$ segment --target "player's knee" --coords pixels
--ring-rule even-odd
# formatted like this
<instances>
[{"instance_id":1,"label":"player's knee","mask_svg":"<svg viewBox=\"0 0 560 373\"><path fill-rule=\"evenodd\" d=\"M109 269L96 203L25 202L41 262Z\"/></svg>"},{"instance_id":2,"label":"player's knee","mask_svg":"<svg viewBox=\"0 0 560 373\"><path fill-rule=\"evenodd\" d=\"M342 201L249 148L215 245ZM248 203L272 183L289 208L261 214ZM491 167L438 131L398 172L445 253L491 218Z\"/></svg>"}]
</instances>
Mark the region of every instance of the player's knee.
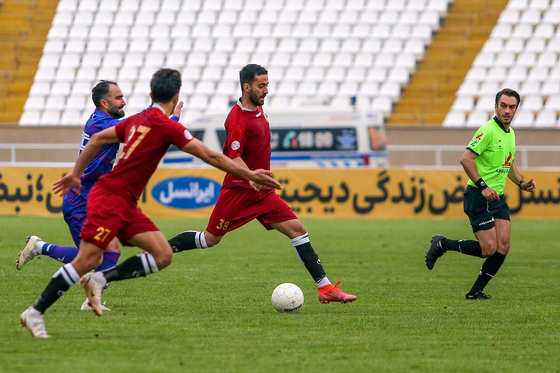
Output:
<instances>
[{"instance_id":1,"label":"player's knee","mask_svg":"<svg viewBox=\"0 0 560 373\"><path fill-rule=\"evenodd\" d=\"M171 250L165 250L161 252L156 256L154 256L158 269L160 270L168 266L172 263L173 253Z\"/></svg>"},{"instance_id":2,"label":"player's knee","mask_svg":"<svg viewBox=\"0 0 560 373\"><path fill-rule=\"evenodd\" d=\"M306 227L302 224L301 223L295 227L295 232L296 236L300 236L306 234L307 232Z\"/></svg>"},{"instance_id":3,"label":"player's knee","mask_svg":"<svg viewBox=\"0 0 560 373\"><path fill-rule=\"evenodd\" d=\"M291 238L293 238L301 236L306 234L307 230L305 226L298 220L300 219L297 219L289 221L285 224L279 227L274 227Z\"/></svg>"},{"instance_id":4,"label":"player's knee","mask_svg":"<svg viewBox=\"0 0 560 373\"><path fill-rule=\"evenodd\" d=\"M510 247L510 243L508 242L502 242L498 244L497 252L498 252L504 255L507 255L509 252Z\"/></svg>"},{"instance_id":5,"label":"player's knee","mask_svg":"<svg viewBox=\"0 0 560 373\"><path fill-rule=\"evenodd\" d=\"M498 247L496 243L497 242L488 242L484 243L480 243L481 247L482 255L484 258L492 256L497 251Z\"/></svg>"}]
</instances>

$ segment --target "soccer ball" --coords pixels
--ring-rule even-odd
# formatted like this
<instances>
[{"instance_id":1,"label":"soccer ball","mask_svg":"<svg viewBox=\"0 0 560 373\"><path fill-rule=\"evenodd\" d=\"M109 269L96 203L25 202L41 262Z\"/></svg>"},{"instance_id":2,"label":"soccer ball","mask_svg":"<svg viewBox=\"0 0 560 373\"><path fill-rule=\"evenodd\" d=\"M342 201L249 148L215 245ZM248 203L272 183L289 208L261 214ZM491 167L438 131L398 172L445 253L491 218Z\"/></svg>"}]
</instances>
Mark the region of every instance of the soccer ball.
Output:
<instances>
[{"instance_id":1,"label":"soccer ball","mask_svg":"<svg viewBox=\"0 0 560 373\"><path fill-rule=\"evenodd\" d=\"M279 312L297 312L302 306L304 302L304 297L303 293L300 288L296 285L292 283L284 283L277 286L274 290L271 297L272 303L275 309Z\"/></svg>"}]
</instances>

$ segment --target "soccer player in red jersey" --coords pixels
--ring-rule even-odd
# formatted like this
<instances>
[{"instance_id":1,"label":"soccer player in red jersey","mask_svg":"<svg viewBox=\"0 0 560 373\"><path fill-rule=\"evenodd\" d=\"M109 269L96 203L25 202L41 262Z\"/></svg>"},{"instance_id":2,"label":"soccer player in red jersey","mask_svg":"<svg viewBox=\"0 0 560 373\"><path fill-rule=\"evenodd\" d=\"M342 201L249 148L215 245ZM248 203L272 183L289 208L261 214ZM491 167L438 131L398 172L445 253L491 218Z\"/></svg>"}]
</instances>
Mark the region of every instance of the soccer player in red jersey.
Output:
<instances>
[{"instance_id":1,"label":"soccer player in red jersey","mask_svg":"<svg viewBox=\"0 0 560 373\"><path fill-rule=\"evenodd\" d=\"M95 313L100 316L102 312L100 300L103 287L108 282L144 276L157 272L171 264L172 250L163 235L151 220L137 207L137 203L148 181L171 143L186 152L198 157L211 165L227 172L273 188L281 188L280 184L271 177L271 171L262 169L253 171L238 164L222 154L212 151L201 142L193 137L190 132L177 122L168 118L178 103L178 96L182 78L177 70L163 69L154 73L151 84L152 107L92 136L77 161L73 171L54 184L54 192L65 194L74 188L79 193L81 176L86 166L103 145L120 142L125 143L121 158L113 170L99 179L90 191L87 208L87 218L81 233L80 249L77 258L57 271L41 295L34 304L21 314L20 324L30 330L34 337L48 338L43 319L44 312L80 278ZM131 257L115 267L100 272L88 273L102 262L104 250L116 236L122 244L139 246L145 253Z\"/></svg>"},{"instance_id":2,"label":"soccer player in red jersey","mask_svg":"<svg viewBox=\"0 0 560 373\"><path fill-rule=\"evenodd\" d=\"M273 189L228 173L225 177L219 196L205 232L185 231L168 241L175 253L191 249L211 247L219 243L225 234L242 226L256 218L267 230L275 229L290 238L297 255L316 282L319 292L318 298L322 303L337 302L353 302L357 296L347 294L338 288L339 282L335 287L328 279L321 262L310 243L308 232L289 206ZM262 108L265 98L268 93L268 72L264 67L254 64L249 64L240 71L240 80L242 96L230 112L225 122L227 138L223 148L223 153L237 163L252 170L260 168L270 170L271 148L270 142L271 136L268 120Z\"/></svg>"}]
</instances>

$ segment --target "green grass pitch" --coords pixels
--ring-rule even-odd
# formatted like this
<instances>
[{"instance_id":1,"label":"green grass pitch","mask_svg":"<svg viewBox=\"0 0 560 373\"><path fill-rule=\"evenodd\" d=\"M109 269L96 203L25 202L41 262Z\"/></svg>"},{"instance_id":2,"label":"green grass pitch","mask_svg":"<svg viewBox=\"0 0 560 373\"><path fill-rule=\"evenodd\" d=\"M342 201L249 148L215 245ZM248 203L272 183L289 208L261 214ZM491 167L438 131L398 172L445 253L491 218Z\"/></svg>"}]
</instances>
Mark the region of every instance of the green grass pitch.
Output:
<instances>
[{"instance_id":1,"label":"green grass pitch","mask_svg":"<svg viewBox=\"0 0 560 373\"><path fill-rule=\"evenodd\" d=\"M342 280L342 289L359 297L353 304L319 304L314 283L295 255L289 240L277 232L268 232L255 222L227 235L217 247L176 254L172 265L160 273L148 277L111 284L104 297L112 311L99 316L78 309L86 296L78 284L49 309L44 318L51 339L36 340L17 323L20 313L34 302L60 264L46 256L35 259L18 272L14 263L27 235L36 234L48 241L70 245L71 239L62 218L0 217L0 372L376 372L560 372L560 267L559 220L512 220L512 250L501 270L484 291L494 297L488 301L468 301L463 298L477 276L482 260L452 252L441 258L432 272L425 269L424 255L432 235L438 233L454 238L473 238L467 220L305 220L314 247L319 255L332 282ZM306 302L298 314L279 314L271 307L271 291L281 282L293 282L303 290ZM167 238L187 229L204 230L207 220L179 219L154 219ZM125 248L123 258L138 253L138 248Z\"/></svg>"}]
</instances>

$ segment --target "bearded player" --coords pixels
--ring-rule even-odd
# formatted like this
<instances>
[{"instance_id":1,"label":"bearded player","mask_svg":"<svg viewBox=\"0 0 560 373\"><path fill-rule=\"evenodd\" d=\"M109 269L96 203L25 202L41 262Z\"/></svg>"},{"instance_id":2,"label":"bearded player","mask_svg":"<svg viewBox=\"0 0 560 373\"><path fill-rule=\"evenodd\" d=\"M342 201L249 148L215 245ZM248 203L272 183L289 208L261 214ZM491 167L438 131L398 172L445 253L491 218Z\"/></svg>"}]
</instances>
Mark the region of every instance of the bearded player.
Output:
<instances>
[{"instance_id":1,"label":"bearded player","mask_svg":"<svg viewBox=\"0 0 560 373\"><path fill-rule=\"evenodd\" d=\"M338 288L339 283L333 285L327 277L321 262L310 243L308 232L288 205L272 188L263 186L228 173L225 177L219 196L205 232L185 231L168 241L175 253L196 248L205 248L217 245L225 234L238 228L256 219L268 230L275 229L289 238L299 258L315 281L319 292L318 298L322 303L337 302L347 303L355 301L357 297L346 293ZM268 120L262 108L265 98L268 93L268 72L264 67L254 64L249 64L240 71L240 81L242 96L229 113L225 123L227 138L222 152L237 163L252 170L259 169L270 170L271 148L270 142L271 136Z\"/></svg>"}]
</instances>

